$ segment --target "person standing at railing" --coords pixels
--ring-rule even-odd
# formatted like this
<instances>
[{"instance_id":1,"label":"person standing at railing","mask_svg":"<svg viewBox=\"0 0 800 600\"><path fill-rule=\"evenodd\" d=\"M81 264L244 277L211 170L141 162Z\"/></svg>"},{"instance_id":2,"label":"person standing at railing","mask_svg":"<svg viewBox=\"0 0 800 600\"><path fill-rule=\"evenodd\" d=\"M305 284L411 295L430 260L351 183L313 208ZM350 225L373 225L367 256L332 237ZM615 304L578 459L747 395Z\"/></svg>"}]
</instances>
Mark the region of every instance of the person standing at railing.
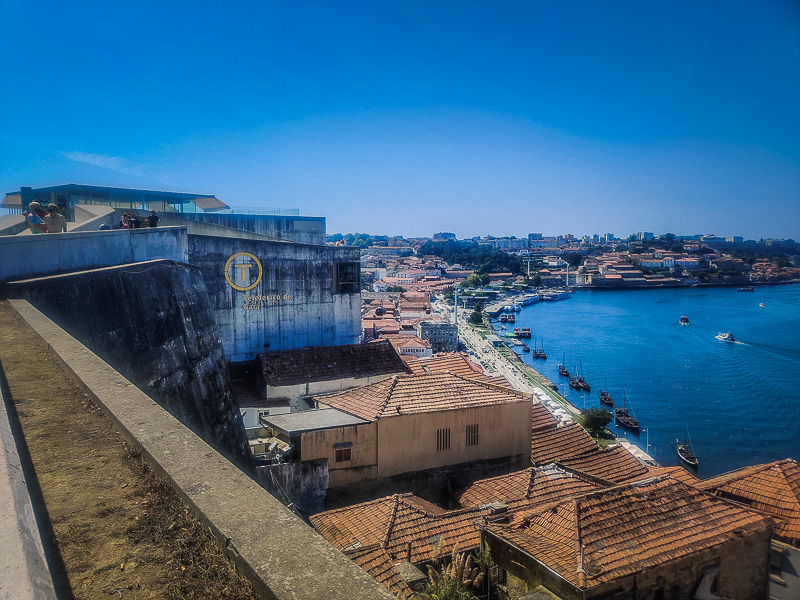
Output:
<instances>
[{"instance_id":1,"label":"person standing at railing","mask_svg":"<svg viewBox=\"0 0 800 600\"><path fill-rule=\"evenodd\" d=\"M47 233L67 232L67 222L64 216L59 213L58 208L56 204L50 204L48 207L48 213L43 219L47 229Z\"/></svg>"},{"instance_id":2,"label":"person standing at railing","mask_svg":"<svg viewBox=\"0 0 800 600\"><path fill-rule=\"evenodd\" d=\"M26 223L33 234L43 233L47 233L47 227L42 217L46 215L41 207L40 203L33 201L28 205L28 212L26 216Z\"/></svg>"},{"instance_id":3,"label":"person standing at railing","mask_svg":"<svg viewBox=\"0 0 800 600\"><path fill-rule=\"evenodd\" d=\"M157 227L159 222L160 222L160 219L156 214L155 210L151 210L151 213L148 219L149 219L149 226L152 227Z\"/></svg>"}]
</instances>

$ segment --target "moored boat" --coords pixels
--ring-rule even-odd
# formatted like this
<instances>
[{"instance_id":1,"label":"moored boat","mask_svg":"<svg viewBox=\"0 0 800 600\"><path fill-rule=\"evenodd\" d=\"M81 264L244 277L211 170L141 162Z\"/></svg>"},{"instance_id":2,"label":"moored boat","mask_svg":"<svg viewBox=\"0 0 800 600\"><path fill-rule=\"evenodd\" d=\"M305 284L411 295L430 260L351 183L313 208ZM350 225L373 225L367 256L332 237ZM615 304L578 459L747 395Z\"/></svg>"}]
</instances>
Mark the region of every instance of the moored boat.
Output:
<instances>
[{"instance_id":1,"label":"moored boat","mask_svg":"<svg viewBox=\"0 0 800 600\"><path fill-rule=\"evenodd\" d=\"M742 292L753 292L755 291L755 287L751 286L745 286L737 288L737 291Z\"/></svg>"},{"instance_id":2,"label":"moored boat","mask_svg":"<svg viewBox=\"0 0 800 600\"><path fill-rule=\"evenodd\" d=\"M609 406L613 406L613 400L608 391L607 390L607 380L604 375L604 388L600 390L599 395L601 403Z\"/></svg>"},{"instance_id":3,"label":"moored boat","mask_svg":"<svg viewBox=\"0 0 800 600\"><path fill-rule=\"evenodd\" d=\"M691 468L696 469L698 466L698 460L694 452L688 432L688 427L685 426L685 434L683 443L676 439L678 458Z\"/></svg>"},{"instance_id":4,"label":"moored boat","mask_svg":"<svg viewBox=\"0 0 800 600\"><path fill-rule=\"evenodd\" d=\"M531 351L530 347L526 344L523 343L522 349L526 352L530 352Z\"/></svg>"},{"instance_id":5,"label":"moored boat","mask_svg":"<svg viewBox=\"0 0 800 600\"><path fill-rule=\"evenodd\" d=\"M624 428L634 432L639 432L640 428L640 425L637 419L632 415L632 408L628 409L628 401L626 392L624 390L623 397L623 407L615 409L615 415L616 423L620 425Z\"/></svg>"},{"instance_id":6,"label":"moored boat","mask_svg":"<svg viewBox=\"0 0 800 600\"><path fill-rule=\"evenodd\" d=\"M515 323L516 319L515 315L512 313L511 313L507 315L507 322L510 323Z\"/></svg>"},{"instance_id":7,"label":"moored boat","mask_svg":"<svg viewBox=\"0 0 800 600\"><path fill-rule=\"evenodd\" d=\"M570 377L570 374L568 370L565 366L565 352L564 354L561 363L558 364L558 371L559 375L566 377Z\"/></svg>"}]
</instances>

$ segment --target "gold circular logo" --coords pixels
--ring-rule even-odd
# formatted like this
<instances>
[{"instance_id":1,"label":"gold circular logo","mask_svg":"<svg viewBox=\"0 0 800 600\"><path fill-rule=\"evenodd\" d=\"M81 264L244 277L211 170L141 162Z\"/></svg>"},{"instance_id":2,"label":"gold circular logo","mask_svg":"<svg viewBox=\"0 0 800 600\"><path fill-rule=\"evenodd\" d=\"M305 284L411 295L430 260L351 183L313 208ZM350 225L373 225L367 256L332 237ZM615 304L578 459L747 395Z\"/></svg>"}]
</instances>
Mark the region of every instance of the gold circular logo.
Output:
<instances>
[{"instance_id":1,"label":"gold circular logo","mask_svg":"<svg viewBox=\"0 0 800 600\"><path fill-rule=\"evenodd\" d=\"M235 289L241 291L246 291L251 289L258 285L262 278L263 272L262 266L260 262L253 254L245 252L238 252L231 256L226 262L224 271L225 277L229 285ZM254 277L253 269L257 267L257 276Z\"/></svg>"}]
</instances>

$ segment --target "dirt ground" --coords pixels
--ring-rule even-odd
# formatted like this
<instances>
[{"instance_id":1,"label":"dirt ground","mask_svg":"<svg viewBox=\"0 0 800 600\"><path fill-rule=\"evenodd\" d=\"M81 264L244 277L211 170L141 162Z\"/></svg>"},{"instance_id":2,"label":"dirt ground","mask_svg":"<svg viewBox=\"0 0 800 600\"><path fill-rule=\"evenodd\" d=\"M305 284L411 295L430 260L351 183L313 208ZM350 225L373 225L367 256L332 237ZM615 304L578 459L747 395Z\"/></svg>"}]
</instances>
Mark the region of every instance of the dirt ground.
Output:
<instances>
[{"instance_id":1,"label":"dirt ground","mask_svg":"<svg viewBox=\"0 0 800 600\"><path fill-rule=\"evenodd\" d=\"M176 496L168 484L157 477L127 445L117 431L54 358L48 348L5 301L0 301L0 360L31 457L66 575L66 581L59 581L63 597L84 599L205 598L256 599L251 587L219 549L209 531Z\"/></svg>"}]
</instances>

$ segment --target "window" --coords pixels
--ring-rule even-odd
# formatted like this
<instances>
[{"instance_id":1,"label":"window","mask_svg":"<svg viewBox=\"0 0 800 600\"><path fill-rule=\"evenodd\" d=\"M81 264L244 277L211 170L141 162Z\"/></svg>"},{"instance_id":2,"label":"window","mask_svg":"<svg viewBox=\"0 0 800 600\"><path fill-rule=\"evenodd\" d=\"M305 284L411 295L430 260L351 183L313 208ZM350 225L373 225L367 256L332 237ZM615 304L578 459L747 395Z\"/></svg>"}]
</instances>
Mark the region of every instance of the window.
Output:
<instances>
[{"instance_id":1,"label":"window","mask_svg":"<svg viewBox=\"0 0 800 600\"><path fill-rule=\"evenodd\" d=\"M356 262L344 262L340 263L334 263L334 272L333 276L334 282L334 293L339 294L350 294L359 293L360 289L360 263Z\"/></svg>"},{"instance_id":2,"label":"window","mask_svg":"<svg viewBox=\"0 0 800 600\"><path fill-rule=\"evenodd\" d=\"M479 441L479 428L477 423L472 425L466 425L466 446L473 446L478 445Z\"/></svg>"},{"instance_id":3,"label":"window","mask_svg":"<svg viewBox=\"0 0 800 600\"><path fill-rule=\"evenodd\" d=\"M334 460L335 463L351 461L352 459L352 445L351 441L346 443L338 443L334 444L334 449L335 453Z\"/></svg>"},{"instance_id":4,"label":"window","mask_svg":"<svg viewBox=\"0 0 800 600\"><path fill-rule=\"evenodd\" d=\"M445 428L441 429L437 429L437 451L446 450L450 449L450 428Z\"/></svg>"},{"instance_id":5,"label":"window","mask_svg":"<svg viewBox=\"0 0 800 600\"><path fill-rule=\"evenodd\" d=\"M770 560L769 573L771 578L776 578L782 580L783 551L779 548L772 546L770 549Z\"/></svg>"}]
</instances>

